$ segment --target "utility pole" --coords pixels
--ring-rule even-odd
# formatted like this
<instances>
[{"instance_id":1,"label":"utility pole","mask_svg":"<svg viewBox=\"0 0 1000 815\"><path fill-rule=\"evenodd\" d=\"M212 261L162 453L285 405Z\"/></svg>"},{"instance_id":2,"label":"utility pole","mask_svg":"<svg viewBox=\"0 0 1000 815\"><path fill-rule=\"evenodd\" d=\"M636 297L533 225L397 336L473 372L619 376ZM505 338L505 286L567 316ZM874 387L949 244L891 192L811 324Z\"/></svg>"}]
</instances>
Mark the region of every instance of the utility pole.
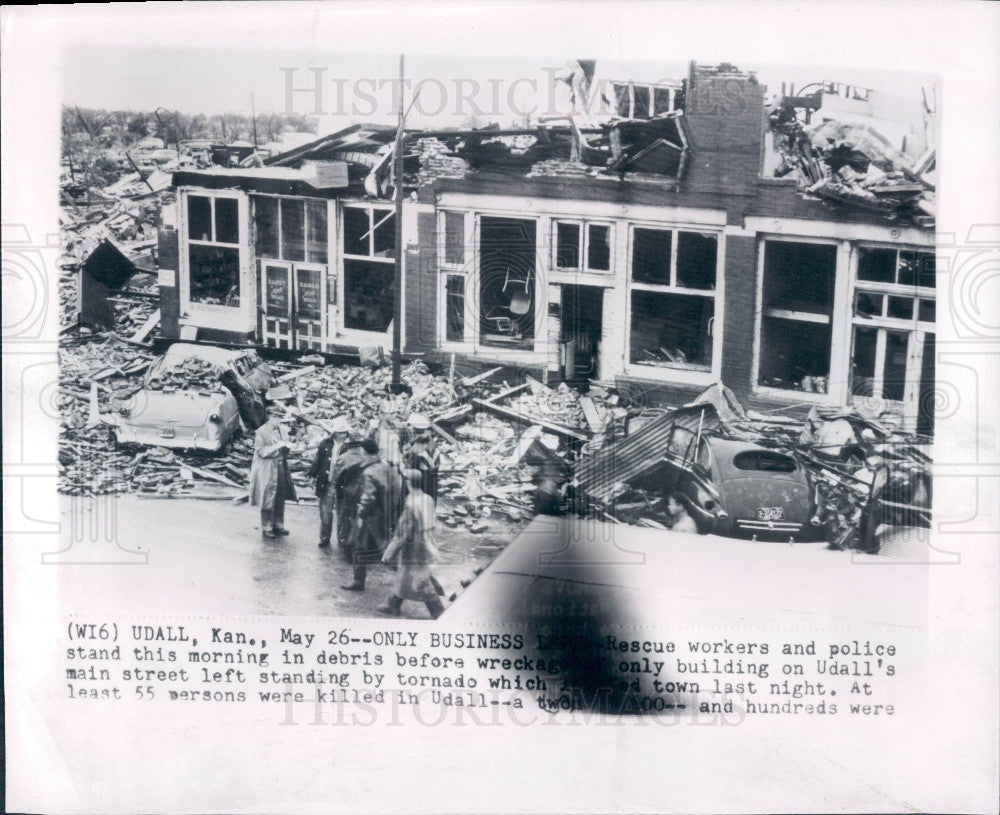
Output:
<instances>
[{"instance_id":1,"label":"utility pole","mask_svg":"<svg viewBox=\"0 0 1000 815\"><path fill-rule=\"evenodd\" d=\"M252 127L253 144L255 155L258 151L258 137L256 123L254 99L254 96L251 92L250 96Z\"/></svg>"},{"instance_id":2,"label":"utility pole","mask_svg":"<svg viewBox=\"0 0 1000 815\"><path fill-rule=\"evenodd\" d=\"M394 147L395 229L394 303L392 346L392 376L390 386L390 393L398 394L404 390L404 386L401 382L401 327L403 302L402 287L403 239L403 155L404 123L405 119L403 95L404 85L404 55L400 54L400 73L398 126Z\"/></svg>"}]
</instances>

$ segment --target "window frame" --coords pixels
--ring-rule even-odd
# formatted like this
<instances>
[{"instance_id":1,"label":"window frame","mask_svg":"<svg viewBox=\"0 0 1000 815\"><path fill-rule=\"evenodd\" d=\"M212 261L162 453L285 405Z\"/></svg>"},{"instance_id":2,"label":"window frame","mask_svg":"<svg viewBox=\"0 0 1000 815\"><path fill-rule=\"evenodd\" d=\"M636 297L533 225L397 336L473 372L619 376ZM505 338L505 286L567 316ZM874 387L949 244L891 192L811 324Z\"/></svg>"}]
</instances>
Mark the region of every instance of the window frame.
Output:
<instances>
[{"instance_id":1,"label":"window frame","mask_svg":"<svg viewBox=\"0 0 1000 815\"><path fill-rule=\"evenodd\" d=\"M905 379L907 392L916 382L918 386L926 336L936 333L936 321L919 320L920 300L930 300L936 304L936 288L898 283L900 253L906 251L934 256L934 248L864 241L852 244L852 250L849 334L848 377L848 398L852 400L861 399L879 399L897 408L905 404L907 397L904 392L904 400L895 400L882 395L885 378L886 352L889 331L907 332L907 370ZM867 396L854 394L855 383L853 377L856 326L876 330L876 350L872 388L879 395ZM897 256L893 283L864 280L857 276L863 250L892 250ZM888 311L888 297L902 297L913 301L913 317L909 319L883 315L861 316L856 314L855 303L858 292L880 296L882 300L882 311ZM911 371L911 363L917 370Z\"/></svg>"},{"instance_id":2,"label":"window frame","mask_svg":"<svg viewBox=\"0 0 1000 815\"><path fill-rule=\"evenodd\" d=\"M257 296L254 276L249 273L249 241L251 228L248 196L237 190L219 190L187 187L178 189L178 206L180 211L179 248L179 289L181 310L180 319L181 324L205 327L199 320L199 316L211 315L211 327L240 332L256 332L256 306ZM232 306L199 302L191 298L190 246L201 246L234 249L238 252L240 305ZM189 237L189 200L192 196L210 199L212 238L216 235L215 199L237 200L238 235L239 241L235 243L211 241Z\"/></svg>"},{"instance_id":3,"label":"window frame","mask_svg":"<svg viewBox=\"0 0 1000 815\"><path fill-rule=\"evenodd\" d=\"M627 223L627 244L625 258L625 281L624 370L626 374L648 379L658 379L693 384L710 384L720 378L724 325L724 282L725 236L724 228L714 224L672 223L668 224L630 219ZM642 365L631 361L632 351L633 291L701 297L714 302L713 314L709 321L710 359L708 366L693 367L690 363L682 367L675 363L665 362L662 366ZM712 289L696 289L677 285L677 261L678 235L682 232L695 232L705 235L712 234L716 242L715 284ZM671 232L670 275L668 284L655 284L633 280L635 229L647 229Z\"/></svg>"},{"instance_id":4,"label":"window frame","mask_svg":"<svg viewBox=\"0 0 1000 815\"><path fill-rule=\"evenodd\" d=\"M587 219L552 217L550 221L551 237L551 255L550 262L552 271L557 273L574 272L604 276L613 275L615 251L614 232L614 221L599 219ZM579 230L577 245L579 264L575 266L564 266L559 264L559 253L558 230L560 224L577 226ZM608 269L591 268L589 264L590 234L591 226L605 227L608 231Z\"/></svg>"}]
</instances>

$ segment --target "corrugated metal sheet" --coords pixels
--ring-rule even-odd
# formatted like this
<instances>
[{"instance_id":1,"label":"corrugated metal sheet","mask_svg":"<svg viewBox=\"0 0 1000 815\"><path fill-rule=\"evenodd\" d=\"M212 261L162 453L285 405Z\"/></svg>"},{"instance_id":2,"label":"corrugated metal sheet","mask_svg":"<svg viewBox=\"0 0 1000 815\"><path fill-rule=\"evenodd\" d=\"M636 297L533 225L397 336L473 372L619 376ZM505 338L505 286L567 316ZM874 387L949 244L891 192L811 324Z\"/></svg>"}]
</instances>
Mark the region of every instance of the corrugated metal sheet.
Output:
<instances>
[{"instance_id":1,"label":"corrugated metal sheet","mask_svg":"<svg viewBox=\"0 0 1000 815\"><path fill-rule=\"evenodd\" d=\"M666 452L671 429L678 424L696 431L701 420L703 433L719 427L719 418L714 406L710 403L683 407L650 422L620 441L582 459L577 466L574 476L576 486L593 499L605 503L611 503L618 483L630 481L658 464Z\"/></svg>"}]
</instances>

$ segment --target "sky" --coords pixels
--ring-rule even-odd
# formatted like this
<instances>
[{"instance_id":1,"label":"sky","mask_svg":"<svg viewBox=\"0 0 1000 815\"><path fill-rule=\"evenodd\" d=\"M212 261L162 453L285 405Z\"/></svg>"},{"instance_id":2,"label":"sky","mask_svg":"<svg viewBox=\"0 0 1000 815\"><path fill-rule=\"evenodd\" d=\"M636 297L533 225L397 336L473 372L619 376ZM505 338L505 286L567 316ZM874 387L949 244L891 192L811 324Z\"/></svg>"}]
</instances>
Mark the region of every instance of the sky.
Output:
<instances>
[{"instance_id":1,"label":"sky","mask_svg":"<svg viewBox=\"0 0 1000 815\"><path fill-rule=\"evenodd\" d=\"M321 113L318 123L319 134L335 131L355 121L394 123L398 96L399 55L253 48L136 48L125 44L72 44L64 50L61 64L64 102L92 108L150 110L160 107L190 113L249 113L251 93L257 112ZM417 52L406 55L405 77L422 91L407 119L412 126L449 126L494 121L508 125L528 112L536 116L565 110L564 92L552 78L569 63L565 56L541 59L428 55ZM820 80L835 80L919 100L922 86L929 89L936 83L932 76L836 66L808 67L766 64L738 64L739 69L755 71L770 95L778 92L783 81L799 87ZM698 54L667 54L662 62L598 59L597 79L655 80L685 77L689 60ZM290 87L310 90L288 93Z\"/></svg>"}]
</instances>

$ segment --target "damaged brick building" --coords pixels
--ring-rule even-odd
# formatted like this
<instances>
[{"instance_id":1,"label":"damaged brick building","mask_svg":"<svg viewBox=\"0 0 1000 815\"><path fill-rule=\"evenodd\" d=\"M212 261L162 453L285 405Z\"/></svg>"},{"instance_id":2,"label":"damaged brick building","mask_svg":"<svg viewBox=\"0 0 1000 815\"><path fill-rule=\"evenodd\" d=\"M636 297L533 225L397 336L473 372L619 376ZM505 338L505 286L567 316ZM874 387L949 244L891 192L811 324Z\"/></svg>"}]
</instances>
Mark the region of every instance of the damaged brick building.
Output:
<instances>
[{"instance_id":1,"label":"damaged brick building","mask_svg":"<svg viewBox=\"0 0 1000 815\"><path fill-rule=\"evenodd\" d=\"M599 125L568 118L525 129L407 131L404 161L402 331L404 354L519 366L557 378L634 384L668 400L685 399L720 380L751 406L840 405L874 398L914 426L934 384L934 224L911 205L934 190L907 166L904 179L891 159L861 155L849 145L830 143L848 157L838 164L802 153L832 179L820 191L808 165L800 178L765 173L778 119L754 76L728 66L692 67L687 79L674 83L615 85L617 115ZM177 172L176 228L162 230L159 254L162 334L169 338L337 353L373 346L389 347L395 310L392 127L356 125L252 167ZM841 185L875 177L852 199Z\"/></svg>"}]
</instances>

